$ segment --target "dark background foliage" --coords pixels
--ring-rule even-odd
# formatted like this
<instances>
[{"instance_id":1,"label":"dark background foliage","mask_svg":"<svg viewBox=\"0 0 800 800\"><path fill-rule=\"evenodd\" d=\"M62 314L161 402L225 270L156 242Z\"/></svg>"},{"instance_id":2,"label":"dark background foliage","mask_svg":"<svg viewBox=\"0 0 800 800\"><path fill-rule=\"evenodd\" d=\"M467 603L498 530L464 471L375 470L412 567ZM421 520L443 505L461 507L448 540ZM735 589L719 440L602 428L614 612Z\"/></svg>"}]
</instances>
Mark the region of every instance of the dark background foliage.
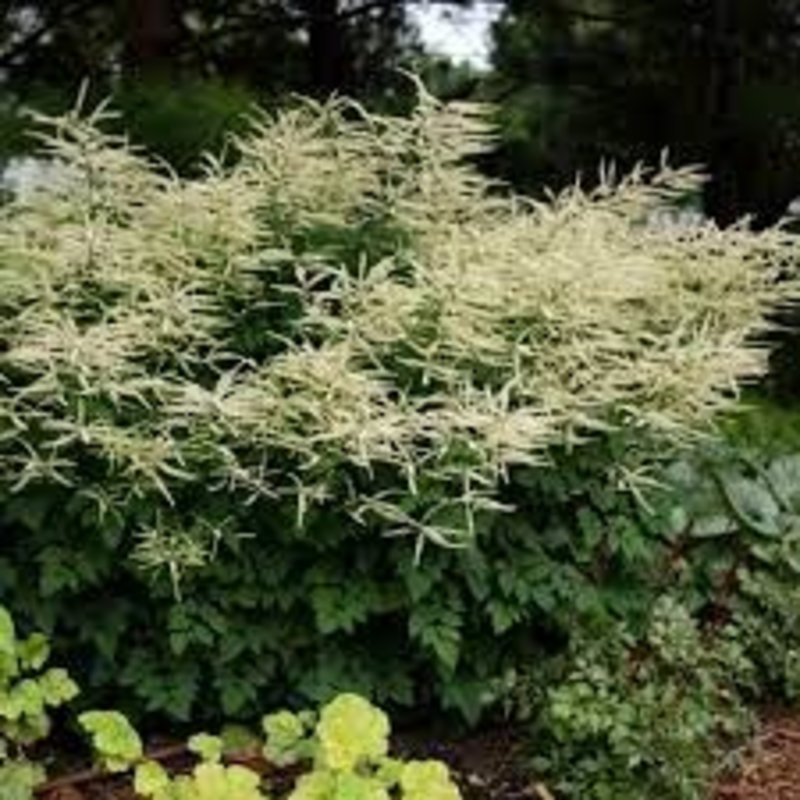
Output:
<instances>
[{"instance_id":1,"label":"dark background foliage","mask_svg":"<svg viewBox=\"0 0 800 800\"><path fill-rule=\"evenodd\" d=\"M579 173L591 181L601 160L613 160L626 167L639 160L653 162L666 147L677 161L704 163L713 177L704 199L705 209L722 223L752 213L761 224L775 221L800 192L797 131L800 114L800 4L795 0L591 0L434 0L427 4L445 9L481 5L497 10L489 72L450 65L425 56L410 11L423 0L131 0L20 0L3 4L0 20L0 62L3 105L8 111L27 103L50 108L72 102L80 82L87 79L97 96L116 93L134 137L183 166L205 146L219 146L217 132L247 107L247 99L270 102L296 91L323 97L336 90L374 102L393 103L401 89L394 69L415 64L442 93L486 97L500 104L505 146L493 167L526 189L567 184ZM200 138L186 111L187 106L203 107L210 133ZM23 147L24 139L4 136L4 150ZM209 97L202 98L199 89L207 80Z\"/></svg>"}]
</instances>

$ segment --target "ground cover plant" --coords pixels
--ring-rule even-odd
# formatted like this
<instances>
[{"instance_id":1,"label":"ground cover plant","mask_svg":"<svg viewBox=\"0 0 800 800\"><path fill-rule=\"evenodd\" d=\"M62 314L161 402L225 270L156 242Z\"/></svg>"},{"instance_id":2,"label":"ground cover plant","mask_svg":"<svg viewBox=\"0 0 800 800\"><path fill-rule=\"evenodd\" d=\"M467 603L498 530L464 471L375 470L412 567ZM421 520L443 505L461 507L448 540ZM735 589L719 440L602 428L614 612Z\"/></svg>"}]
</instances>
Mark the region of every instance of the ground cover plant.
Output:
<instances>
[{"instance_id":1,"label":"ground cover plant","mask_svg":"<svg viewBox=\"0 0 800 800\"><path fill-rule=\"evenodd\" d=\"M332 700L318 714L307 712L296 714L286 711L268 715L263 722L266 738L264 753L273 765L301 764L303 768L287 800L389 800L389 796L409 800L460 800L461 796L443 763L436 761L404 761L389 757L389 721L385 714L359 695L343 694ZM145 755L139 734L119 712L95 711L82 714L79 721L91 736L97 756L102 764L111 772L133 772L134 791L142 798L156 800L260 800L268 798L260 774L247 766L223 763L224 740L216 735L198 734L189 739L188 748L200 760L189 775L171 776L161 764Z\"/></svg>"},{"instance_id":2,"label":"ground cover plant","mask_svg":"<svg viewBox=\"0 0 800 800\"><path fill-rule=\"evenodd\" d=\"M256 120L236 144L232 167L209 159L204 177L181 180L103 130L104 111L43 121L45 151L62 165L59 179L0 207L0 483L4 539L0 560L0 594L15 614L50 633L59 656L81 677L87 698L127 712L207 723L355 691L392 705L452 707L473 722L485 708L507 706L578 732L581 716L553 715L553 695L567 708L576 647L585 633L624 629L631 642L648 636L670 583L703 587L700 568L681 583L672 504L657 485L663 467L712 430L713 418L736 401L739 383L764 371L766 311L795 294L796 237L781 229L653 227L651 213L698 190L699 174L670 168L605 179L589 194L576 186L541 204L513 195L481 176L469 162L494 144L482 108L438 103L421 88L418 106L408 118L376 116L347 101L307 103ZM640 673L674 683L687 667L668 650ZM687 637L713 603L707 592L688 606ZM605 662L627 657L611 637ZM639 692L640 680L611 693ZM700 721L697 742L715 727ZM562 734L577 746L593 738ZM702 667L715 680L715 659Z\"/></svg>"},{"instance_id":3,"label":"ground cover plant","mask_svg":"<svg viewBox=\"0 0 800 800\"><path fill-rule=\"evenodd\" d=\"M384 713L356 694L341 694L318 712L278 712L263 717L263 754L272 768L299 765L294 789L288 793L289 800L388 800L390 795L407 800L459 800L460 795L445 765L436 761L402 760L389 757L390 722ZM49 653L48 639L38 632L25 639L18 638L12 617L0 606L2 683L0 690L0 796L5 800L32 800L37 790L46 789L46 766L29 749L52 732L48 709L62 706L75 698L79 689L63 668L44 669ZM159 762L146 754L141 736L121 712L93 710L81 713L77 722L91 741L101 773L131 773L135 796L155 800L261 800L268 797L261 774L250 767L223 762L226 746L223 737L199 733L189 738L187 748L199 760L189 775L171 775ZM259 740L251 737L251 747Z\"/></svg>"},{"instance_id":4,"label":"ground cover plant","mask_svg":"<svg viewBox=\"0 0 800 800\"><path fill-rule=\"evenodd\" d=\"M18 636L13 620L5 608L0 607L0 796L6 800L24 800L33 796L33 789L45 779L45 770L29 753L30 748L49 734L51 726L50 711L74 699L79 690L65 670L57 668L45 668L49 655L49 644L44 636L36 633L24 639Z\"/></svg>"}]
</instances>

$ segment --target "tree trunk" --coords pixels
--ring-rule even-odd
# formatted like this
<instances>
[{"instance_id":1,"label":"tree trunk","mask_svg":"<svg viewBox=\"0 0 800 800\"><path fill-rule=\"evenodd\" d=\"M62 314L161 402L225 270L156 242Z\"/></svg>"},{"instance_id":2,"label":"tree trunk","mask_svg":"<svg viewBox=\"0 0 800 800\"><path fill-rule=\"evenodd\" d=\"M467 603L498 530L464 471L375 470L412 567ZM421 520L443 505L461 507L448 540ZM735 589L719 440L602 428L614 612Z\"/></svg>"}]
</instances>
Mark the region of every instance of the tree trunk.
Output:
<instances>
[{"instance_id":1,"label":"tree trunk","mask_svg":"<svg viewBox=\"0 0 800 800\"><path fill-rule=\"evenodd\" d=\"M126 56L126 65L129 70L139 73L146 72L171 72L176 63L179 30L177 15L173 0L128 0L129 17Z\"/></svg>"},{"instance_id":2,"label":"tree trunk","mask_svg":"<svg viewBox=\"0 0 800 800\"><path fill-rule=\"evenodd\" d=\"M347 74L344 41L344 33L339 15L339 0L307 0L309 23L309 71L312 91L316 94L326 96L337 90L347 89Z\"/></svg>"},{"instance_id":3,"label":"tree trunk","mask_svg":"<svg viewBox=\"0 0 800 800\"><path fill-rule=\"evenodd\" d=\"M749 166L745 161L742 144L739 140L735 116L734 100L742 80L741 54L737 52L737 46L742 34L738 24L736 4L730 0L714 0L711 6L707 114L710 128L709 135L710 150L708 159L712 177L706 191L706 204L708 213L721 225L727 225L736 221L748 211L746 200L742 196L742 180Z\"/></svg>"}]
</instances>

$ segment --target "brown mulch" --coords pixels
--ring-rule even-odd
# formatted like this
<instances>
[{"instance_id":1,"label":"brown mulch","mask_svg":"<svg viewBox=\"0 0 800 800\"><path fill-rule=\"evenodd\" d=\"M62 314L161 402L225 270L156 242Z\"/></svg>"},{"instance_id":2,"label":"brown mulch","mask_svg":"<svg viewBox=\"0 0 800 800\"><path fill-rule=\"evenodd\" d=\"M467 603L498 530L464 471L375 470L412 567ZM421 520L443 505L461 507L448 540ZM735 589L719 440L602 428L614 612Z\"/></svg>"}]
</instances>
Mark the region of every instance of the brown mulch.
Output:
<instances>
[{"instance_id":1,"label":"brown mulch","mask_svg":"<svg viewBox=\"0 0 800 800\"><path fill-rule=\"evenodd\" d=\"M438 759L448 764L465 800L555 800L546 786L533 780L529 768L530 754L522 733L511 728L501 727L487 730L450 740L418 734L410 737L400 737L395 744L396 752L404 757Z\"/></svg>"},{"instance_id":2,"label":"brown mulch","mask_svg":"<svg viewBox=\"0 0 800 800\"><path fill-rule=\"evenodd\" d=\"M800 800L800 715L774 712L765 716L758 734L744 755L738 773L720 782L711 800Z\"/></svg>"}]
</instances>

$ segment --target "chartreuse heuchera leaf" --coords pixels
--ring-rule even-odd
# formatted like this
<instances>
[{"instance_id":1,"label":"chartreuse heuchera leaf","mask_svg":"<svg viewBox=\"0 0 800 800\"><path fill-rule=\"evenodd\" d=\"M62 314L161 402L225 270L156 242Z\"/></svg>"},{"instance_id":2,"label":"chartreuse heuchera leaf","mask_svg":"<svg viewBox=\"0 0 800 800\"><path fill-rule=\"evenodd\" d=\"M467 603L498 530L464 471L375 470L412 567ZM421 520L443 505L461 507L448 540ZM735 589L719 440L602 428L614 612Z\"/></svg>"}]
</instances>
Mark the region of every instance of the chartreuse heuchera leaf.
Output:
<instances>
[{"instance_id":1,"label":"chartreuse heuchera leaf","mask_svg":"<svg viewBox=\"0 0 800 800\"><path fill-rule=\"evenodd\" d=\"M134 775L134 789L137 794L146 797L154 797L167 788L170 784L170 778L167 772L159 763L152 761L145 761L136 767Z\"/></svg>"},{"instance_id":2,"label":"chartreuse heuchera leaf","mask_svg":"<svg viewBox=\"0 0 800 800\"><path fill-rule=\"evenodd\" d=\"M411 762L407 763L388 757L390 727L388 718L383 712L358 695L344 693L323 708L311 742L315 749L313 772L300 778L289 800L387 800L401 797L405 800L460 800L459 790L451 780L446 765L436 762ZM298 732L297 722L290 721L291 715L273 715L270 720L273 728L279 728L278 721L288 730Z\"/></svg>"},{"instance_id":3,"label":"chartreuse heuchera leaf","mask_svg":"<svg viewBox=\"0 0 800 800\"><path fill-rule=\"evenodd\" d=\"M388 790L377 779L348 772L319 771L302 777L288 800L389 800Z\"/></svg>"},{"instance_id":4,"label":"chartreuse heuchera leaf","mask_svg":"<svg viewBox=\"0 0 800 800\"><path fill-rule=\"evenodd\" d=\"M0 800L32 800L35 787L46 778L43 767L27 759L25 748L45 737L50 729L49 709L63 705L78 694L78 688L65 670L52 668L42 672L49 656L49 646L45 637L37 632L26 639L18 638L14 622L8 611L0 605Z\"/></svg>"},{"instance_id":5,"label":"chartreuse heuchera leaf","mask_svg":"<svg viewBox=\"0 0 800 800\"><path fill-rule=\"evenodd\" d=\"M0 800L33 800L35 788L45 779L45 772L41 766L24 760L6 762L0 766Z\"/></svg>"},{"instance_id":6,"label":"chartreuse heuchera leaf","mask_svg":"<svg viewBox=\"0 0 800 800\"><path fill-rule=\"evenodd\" d=\"M23 669L38 670L42 668L49 658L50 652L49 642L43 634L39 633L34 633L26 639L18 642L16 650L19 661Z\"/></svg>"},{"instance_id":7,"label":"chartreuse heuchera leaf","mask_svg":"<svg viewBox=\"0 0 800 800\"><path fill-rule=\"evenodd\" d=\"M309 727L304 720L302 715L286 711L282 711L263 717L262 726L267 739L263 751L265 758L278 766L286 766L311 757L313 753L313 744L308 737Z\"/></svg>"},{"instance_id":8,"label":"chartreuse heuchera leaf","mask_svg":"<svg viewBox=\"0 0 800 800\"><path fill-rule=\"evenodd\" d=\"M358 694L341 694L325 706L320 713L279 711L264 717L262 724L267 739L262 751L276 766L303 762L309 771L300 776L288 800L461 800L445 766L435 762L404 762L388 757L390 725L387 715ZM172 776L161 764L145 757L142 738L124 715L116 711L90 710L78 716L78 723L90 737L101 768L113 773L131 772L135 795L144 800L268 800L259 774L245 766L224 764L226 752L224 738L201 732L188 739L188 749L200 759L191 773ZM64 670L55 668L36 674L46 664L49 648L46 639L39 634L18 641L12 617L0 605L0 800L33 800L35 789L46 777L44 770L24 757L24 744L46 733L50 723L45 709L71 700L79 690ZM238 737L252 747L250 736Z\"/></svg>"},{"instance_id":9,"label":"chartreuse heuchera leaf","mask_svg":"<svg viewBox=\"0 0 800 800\"><path fill-rule=\"evenodd\" d=\"M221 760L223 751L223 742L221 738L202 733L192 736L189 740L188 745L188 749L192 752L201 757L203 761L210 763L217 763Z\"/></svg>"},{"instance_id":10,"label":"chartreuse heuchera leaf","mask_svg":"<svg viewBox=\"0 0 800 800\"><path fill-rule=\"evenodd\" d=\"M460 796L458 789L451 780L447 767L440 762L432 761L413 761L404 765L400 777L400 785L402 789L404 800L459 800Z\"/></svg>"},{"instance_id":11,"label":"chartreuse heuchera leaf","mask_svg":"<svg viewBox=\"0 0 800 800\"><path fill-rule=\"evenodd\" d=\"M143 756L142 739L123 714L113 711L91 711L81 714L78 720L83 729L91 736L94 748L105 768L112 772L123 772L134 766Z\"/></svg>"},{"instance_id":12,"label":"chartreuse heuchera leaf","mask_svg":"<svg viewBox=\"0 0 800 800\"><path fill-rule=\"evenodd\" d=\"M257 773L244 767L235 765L227 767L220 764L202 763L196 767L192 776L182 776L175 779L172 785L153 796L153 800L266 800L267 796L260 791L260 779Z\"/></svg>"},{"instance_id":13,"label":"chartreuse heuchera leaf","mask_svg":"<svg viewBox=\"0 0 800 800\"><path fill-rule=\"evenodd\" d=\"M336 698L323 709L317 728L320 762L326 767L332 770L352 770L363 761L378 761L388 754L390 727L388 717L362 697L352 694L345 694Z\"/></svg>"}]
</instances>

